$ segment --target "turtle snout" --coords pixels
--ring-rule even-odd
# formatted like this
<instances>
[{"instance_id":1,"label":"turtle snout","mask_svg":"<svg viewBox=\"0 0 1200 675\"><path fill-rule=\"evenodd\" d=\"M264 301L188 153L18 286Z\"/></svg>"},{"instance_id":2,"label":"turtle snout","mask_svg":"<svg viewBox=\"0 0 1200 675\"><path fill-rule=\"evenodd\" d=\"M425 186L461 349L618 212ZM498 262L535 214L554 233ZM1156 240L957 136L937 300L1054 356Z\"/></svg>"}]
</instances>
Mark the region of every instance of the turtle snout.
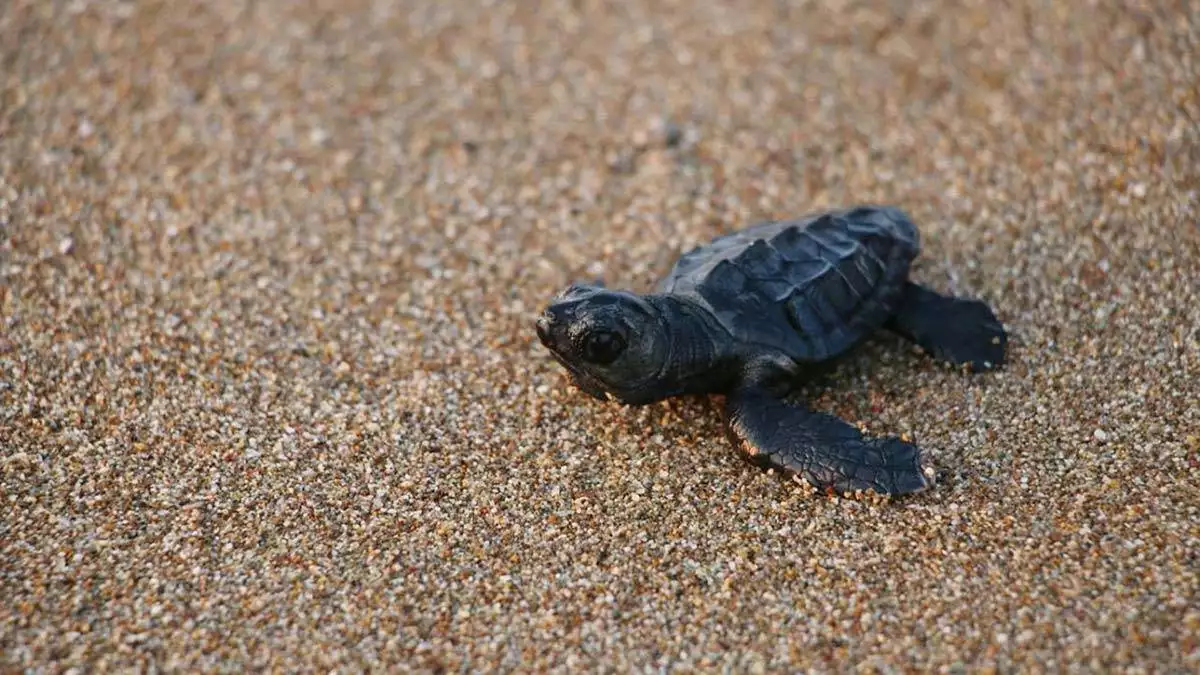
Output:
<instances>
[{"instance_id":1,"label":"turtle snout","mask_svg":"<svg viewBox=\"0 0 1200 675\"><path fill-rule=\"evenodd\" d=\"M536 331L539 339L543 345L548 345L550 335L551 319L545 314L541 314L536 321Z\"/></svg>"},{"instance_id":2,"label":"turtle snout","mask_svg":"<svg viewBox=\"0 0 1200 675\"><path fill-rule=\"evenodd\" d=\"M536 319L536 331L540 341L545 346L551 348L555 347L555 327L561 324L561 318L556 312L551 309L547 309Z\"/></svg>"}]
</instances>

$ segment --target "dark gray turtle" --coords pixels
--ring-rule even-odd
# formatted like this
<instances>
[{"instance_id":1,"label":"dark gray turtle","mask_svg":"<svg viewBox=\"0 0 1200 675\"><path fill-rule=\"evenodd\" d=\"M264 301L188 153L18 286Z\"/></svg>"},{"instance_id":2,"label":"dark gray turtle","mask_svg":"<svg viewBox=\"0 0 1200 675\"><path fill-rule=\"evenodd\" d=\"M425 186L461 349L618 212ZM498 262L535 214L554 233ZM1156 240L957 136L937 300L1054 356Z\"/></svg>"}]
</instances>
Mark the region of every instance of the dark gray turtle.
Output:
<instances>
[{"instance_id":1,"label":"dark gray turtle","mask_svg":"<svg viewBox=\"0 0 1200 675\"><path fill-rule=\"evenodd\" d=\"M1003 365L1007 341L1004 329L986 303L939 294L908 279L911 263L920 250L916 225L899 209L877 205L813 214L793 220L765 222L719 238L684 255L651 294L606 289L603 284L571 284L537 319L538 338L570 373L576 386L593 396L639 406L682 394L722 394L729 430L746 456L757 465L803 477L816 487L845 492L867 489L890 495L920 492L934 483L919 448L897 438L864 438L856 428L836 417L784 400L804 377L824 362L846 353L878 329L885 328L917 344L935 358L980 371Z\"/></svg>"}]
</instances>

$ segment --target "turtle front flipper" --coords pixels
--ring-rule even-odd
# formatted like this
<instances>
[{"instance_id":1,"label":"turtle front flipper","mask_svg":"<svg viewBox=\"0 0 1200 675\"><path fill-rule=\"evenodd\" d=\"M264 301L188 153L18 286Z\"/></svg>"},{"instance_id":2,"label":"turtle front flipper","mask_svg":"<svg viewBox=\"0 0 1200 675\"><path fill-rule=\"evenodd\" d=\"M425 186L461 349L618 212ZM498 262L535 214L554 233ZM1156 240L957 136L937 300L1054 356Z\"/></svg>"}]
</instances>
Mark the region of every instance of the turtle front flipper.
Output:
<instances>
[{"instance_id":1,"label":"turtle front flipper","mask_svg":"<svg viewBox=\"0 0 1200 675\"><path fill-rule=\"evenodd\" d=\"M746 388L729 396L725 403L728 426L741 450L756 465L800 476L819 489L832 489L839 492L871 490L887 495L898 495L922 492L933 485L932 471L925 468L921 449L897 438L866 439L856 428L834 416L784 401L762 388Z\"/></svg>"},{"instance_id":2,"label":"turtle front flipper","mask_svg":"<svg viewBox=\"0 0 1200 675\"><path fill-rule=\"evenodd\" d=\"M888 329L913 342L935 359L957 365L967 364L974 373L1001 367L1005 363L1007 338L1004 328L988 305L978 300L946 296L909 281L905 286L899 307L886 325Z\"/></svg>"}]
</instances>

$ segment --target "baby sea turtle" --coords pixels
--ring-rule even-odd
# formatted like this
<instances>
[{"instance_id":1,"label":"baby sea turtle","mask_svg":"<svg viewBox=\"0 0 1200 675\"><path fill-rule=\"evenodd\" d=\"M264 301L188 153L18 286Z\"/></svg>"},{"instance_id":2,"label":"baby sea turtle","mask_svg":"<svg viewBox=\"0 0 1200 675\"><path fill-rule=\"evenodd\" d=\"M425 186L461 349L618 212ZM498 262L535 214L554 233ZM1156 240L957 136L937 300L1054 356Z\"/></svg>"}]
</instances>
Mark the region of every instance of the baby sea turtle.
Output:
<instances>
[{"instance_id":1,"label":"baby sea turtle","mask_svg":"<svg viewBox=\"0 0 1200 675\"><path fill-rule=\"evenodd\" d=\"M567 370L578 388L603 401L610 396L628 405L643 405L680 395L713 394L723 396L727 429L751 462L806 479L817 488L845 492L868 490L894 495L924 491L935 482L919 448L896 437L866 439L852 424L785 399L818 365L846 353L878 329L887 329L918 345L931 356L978 372L1003 365L1008 338L992 310L982 301L945 296L909 280L910 265L919 252L918 230L906 213L894 207L869 205L816 213L790 220L764 222L716 239L683 255L651 294L606 289L602 282L570 284L536 320L538 338Z\"/></svg>"}]
</instances>

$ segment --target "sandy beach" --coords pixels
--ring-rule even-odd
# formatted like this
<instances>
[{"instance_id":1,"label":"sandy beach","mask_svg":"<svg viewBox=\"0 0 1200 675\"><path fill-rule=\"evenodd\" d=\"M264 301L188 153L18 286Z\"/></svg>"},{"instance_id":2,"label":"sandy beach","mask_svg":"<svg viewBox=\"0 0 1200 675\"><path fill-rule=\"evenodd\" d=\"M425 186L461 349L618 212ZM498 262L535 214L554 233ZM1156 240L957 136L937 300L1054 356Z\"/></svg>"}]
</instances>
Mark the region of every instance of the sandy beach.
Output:
<instances>
[{"instance_id":1,"label":"sandy beach","mask_svg":"<svg viewBox=\"0 0 1200 675\"><path fill-rule=\"evenodd\" d=\"M2 672L1196 672L1200 664L1200 15L1190 2L541 2L337 0L4 1L0 6L0 662ZM569 282L600 277L610 286L647 291L685 250L756 222L860 203L896 204L919 224L923 249L913 277L940 291L987 300L1010 332L1010 361L1003 371L974 376L941 366L883 332L803 394L874 435L906 434L930 453L939 476L934 491L894 501L826 496L745 463L730 444L711 400L690 397L637 408L596 401L573 387L533 333L533 317Z\"/></svg>"}]
</instances>

